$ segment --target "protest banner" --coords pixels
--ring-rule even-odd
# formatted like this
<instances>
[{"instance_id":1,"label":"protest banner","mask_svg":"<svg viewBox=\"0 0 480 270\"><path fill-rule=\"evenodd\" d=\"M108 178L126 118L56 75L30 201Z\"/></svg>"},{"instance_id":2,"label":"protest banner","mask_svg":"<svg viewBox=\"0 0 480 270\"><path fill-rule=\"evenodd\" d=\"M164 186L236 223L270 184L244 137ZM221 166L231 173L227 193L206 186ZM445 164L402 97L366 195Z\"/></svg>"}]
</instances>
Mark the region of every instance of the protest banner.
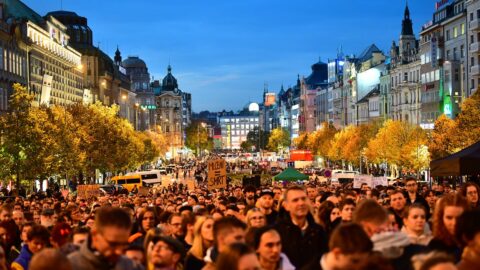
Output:
<instances>
[{"instance_id":1,"label":"protest banner","mask_svg":"<svg viewBox=\"0 0 480 270\"><path fill-rule=\"evenodd\" d=\"M99 197L100 193L100 185L78 185L77 188L77 197L83 199L88 199L92 197Z\"/></svg>"},{"instance_id":2,"label":"protest banner","mask_svg":"<svg viewBox=\"0 0 480 270\"><path fill-rule=\"evenodd\" d=\"M372 187L372 176L370 175L355 175L355 177L353 181L353 188L361 188L362 184L366 184L370 187Z\"/></svg>"},{"instance_id":3,"label":"protest banner","mask_svg":"<svg viewBox=\"0 0 480 270\"><path fill-rule=\"evenodd\" d=\"M142 188L141 186L138 190L138 196L147 196L149 193L150 189L147 187L142 186Z\"/></svg>"},{"instance_id":4,"label":"protest banner","mask_svg":"<svg viewBox=\"0 0 480 270\"><path fill-rule=\"evenodd\" d=\"M215 160L210 160L208 163L208 180L207 185L209 190L221 188L226 188L227 184L226 162L222 159L213 159Z\"/></svg>"},{"instance_id":5,"label":"protest banner","mask_svg":"<svg viewBox=\"0 0 480 270\"><path fill-rule=\"evenodd\" d=\"M372 188L374 188L378 186L388 186L388 181L387 177L383 176L379 176L381 177L373 177L372 180Z\"/></svg>"}]
</instances>

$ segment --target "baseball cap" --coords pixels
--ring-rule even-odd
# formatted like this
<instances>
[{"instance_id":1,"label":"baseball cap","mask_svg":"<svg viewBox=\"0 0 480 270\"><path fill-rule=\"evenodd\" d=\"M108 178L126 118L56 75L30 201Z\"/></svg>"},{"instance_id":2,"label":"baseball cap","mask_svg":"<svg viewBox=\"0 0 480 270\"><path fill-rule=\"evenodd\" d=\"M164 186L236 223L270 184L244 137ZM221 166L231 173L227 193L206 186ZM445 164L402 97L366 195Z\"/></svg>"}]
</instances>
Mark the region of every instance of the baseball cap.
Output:
<instances>
[{"instance_id":1,"label":"baseball cap","mask_svg":"<svg viewBox=\"0 0 480 270\"><path fill-rule=\"evenodd\" d=\"M167 244L174 253L177 253L181 255L181 260L183 260L185 253L185 248L183 244L179 241L172 237L168 236L154 236L156 237L152 238L152 241L155 245L158 241L161 241Z\"/></svg>"},{"instance_id":2,"label":"baseball cap","mask_svg":"<svg viewBox=\"0 0 480 270\"><path fill-rule=\"evenodd\" d=\"M274 197L274 192L270 189L262 189L260 193L260 197L264 196L265 195L271 195L269 196Z\"/></svg>"}]
</instances>

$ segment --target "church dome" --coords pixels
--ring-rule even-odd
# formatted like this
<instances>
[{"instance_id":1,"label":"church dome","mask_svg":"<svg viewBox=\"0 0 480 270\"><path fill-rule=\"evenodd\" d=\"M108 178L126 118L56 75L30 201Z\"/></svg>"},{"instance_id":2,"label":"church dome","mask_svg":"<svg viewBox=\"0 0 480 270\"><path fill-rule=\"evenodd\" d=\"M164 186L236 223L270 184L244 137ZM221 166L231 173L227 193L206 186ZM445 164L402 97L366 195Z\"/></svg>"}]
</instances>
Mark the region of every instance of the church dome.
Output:
<instances>
[{"instance_id":1,"label":"church dome","mask_svg":"<svg viewBox=\"0 0 480 270\"><path fill-rule=\"evenodd\" d=\"M122 62L122 66L126 68L146 68L146 65L144 61L138 57L136 56L130 56Z\"/></svg>"},{"instance_id":2,"label":"church dome","mask_svg":"<svg viewBox=\"0 0 480 270\"><path fill-rule=\"evenodd\" d=\"M162 90L165 91L172 91L176 89L178 89L178 85L177 80L172 74L171 71L172 69L170 65L169 65L167 69L168 71L167 75L164 78L162 82Z\"/></svg>"}]
</instances>

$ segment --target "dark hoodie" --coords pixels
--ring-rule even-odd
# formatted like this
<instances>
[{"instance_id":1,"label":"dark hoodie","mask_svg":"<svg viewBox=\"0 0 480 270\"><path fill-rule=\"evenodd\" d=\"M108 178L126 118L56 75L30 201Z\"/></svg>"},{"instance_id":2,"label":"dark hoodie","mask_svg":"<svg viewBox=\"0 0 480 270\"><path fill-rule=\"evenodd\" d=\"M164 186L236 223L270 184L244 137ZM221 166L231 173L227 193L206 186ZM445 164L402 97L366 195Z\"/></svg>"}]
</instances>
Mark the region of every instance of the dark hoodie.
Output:
<instances>
[{"instance_id":1,"label":"dark hoodie","mask_svg":"<svg viewBox=\"0 0 480 270\"><path fill-rule=\"evenodd\" d=\"M328 251L328 242L326 234L320 225L316 224L312 215L308 213L307 218L308 226L305 231L302 232L301 228L293 224L289 215L286 215L281 218L276 226L276 228L280 234L282 239L282 250L287 256L295 267L298 269L307 269L305 267L312 264L317 265L322 255Z\"/></svg>"}]
</instances>

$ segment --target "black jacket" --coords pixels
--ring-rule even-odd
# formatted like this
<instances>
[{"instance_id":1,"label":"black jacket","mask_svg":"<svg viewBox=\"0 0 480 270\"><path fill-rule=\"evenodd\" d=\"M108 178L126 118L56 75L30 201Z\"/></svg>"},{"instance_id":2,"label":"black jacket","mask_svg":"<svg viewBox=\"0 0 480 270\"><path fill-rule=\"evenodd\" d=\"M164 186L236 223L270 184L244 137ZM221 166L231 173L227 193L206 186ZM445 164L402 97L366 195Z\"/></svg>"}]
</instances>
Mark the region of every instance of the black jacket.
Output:
<instances>
[{"instance_id":1,"label":"black jacket","mask_svg":"<svg viewBox=\"0 0 480 270\"><path fill-rule=\"evenodd\" d=\"M312 216L310 214L307 216L308 226L304 233L300 228L292 223L290 216L286 216L277 223L276 228L280 234L282 239L282 250L288 257L296 269L301 269L305 266L313 264L317 265L322 255L328 251L328 242L326 234L320 225L316 224Z\"/></svg>"}]
</instances>

